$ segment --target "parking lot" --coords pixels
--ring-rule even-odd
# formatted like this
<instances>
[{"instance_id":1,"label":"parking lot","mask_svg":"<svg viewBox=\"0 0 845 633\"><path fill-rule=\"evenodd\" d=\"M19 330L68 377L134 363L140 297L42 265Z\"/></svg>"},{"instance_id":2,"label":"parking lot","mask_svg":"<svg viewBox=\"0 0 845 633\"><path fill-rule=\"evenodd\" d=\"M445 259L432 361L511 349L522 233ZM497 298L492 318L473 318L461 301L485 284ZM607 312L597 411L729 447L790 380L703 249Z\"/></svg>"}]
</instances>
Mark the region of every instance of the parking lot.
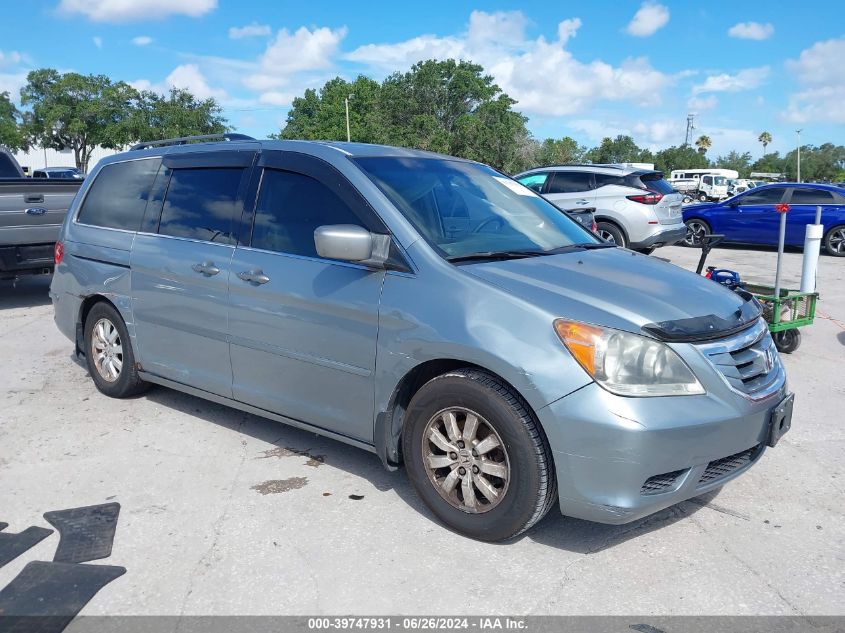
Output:
<instances>
[{"instance_id":1,"label":"parking lot","mask_svg":"<svg viewBox=\"0 0 845 633\"><path fill-rule=\"evenodd\" d=\"M815 324L803 330L802 348L784 359L796 401L792 431L747 474L713 494L691 500L626 526L606 526L565 518L555 509L535 529L507 544L486 544L463 538L441 527L414 494L403 472L387 473L374 454L161 387L133 400L111 400L98 393L83 367L71 359L72 345L54 328L46 276L0 283L0 521L9 523L8 532L18 532L32 525L48 526L41 515L47 511L117 501L122 505L111 557L101 563L125 566L128 572L100 590L82 614L410 614L845 614L845 468L845 260L822 256L819 274L820 301ZM714 249L709 263L740 271L747 281L772 282L776 262L773 250ZM0 570L2 588L31 560L50 560L59 538L56 532ZM694 270L698 251L669 246L653 254ZM801 253L785 254L785 286L798 287Z\"/></svg>"}]
</instances>

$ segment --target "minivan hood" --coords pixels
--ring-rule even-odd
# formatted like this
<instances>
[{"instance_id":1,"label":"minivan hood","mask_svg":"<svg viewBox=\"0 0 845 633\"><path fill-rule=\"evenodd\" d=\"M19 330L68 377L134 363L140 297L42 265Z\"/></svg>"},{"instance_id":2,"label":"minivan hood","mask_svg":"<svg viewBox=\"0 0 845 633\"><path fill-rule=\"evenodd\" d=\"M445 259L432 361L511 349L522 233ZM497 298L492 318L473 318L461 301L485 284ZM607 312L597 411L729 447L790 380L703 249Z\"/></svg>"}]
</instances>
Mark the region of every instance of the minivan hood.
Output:
<instances>
[{"instance_id":1,"label":"minivan hood","mask_svg":"<svg viewBox=\"0 0 845 633\"><path fill-rule=\"evenodd\" d=\"M668 340L691 340L712 338L730 330L740 329L754 321L760 313L756 304L712 281L652 256L646 256L620 248L610 248L588 251L579 251L557 255L464 265L462 270L542 308L556 318L566 318L637 333L644 333Z\"/></svg>"}]
</instances>

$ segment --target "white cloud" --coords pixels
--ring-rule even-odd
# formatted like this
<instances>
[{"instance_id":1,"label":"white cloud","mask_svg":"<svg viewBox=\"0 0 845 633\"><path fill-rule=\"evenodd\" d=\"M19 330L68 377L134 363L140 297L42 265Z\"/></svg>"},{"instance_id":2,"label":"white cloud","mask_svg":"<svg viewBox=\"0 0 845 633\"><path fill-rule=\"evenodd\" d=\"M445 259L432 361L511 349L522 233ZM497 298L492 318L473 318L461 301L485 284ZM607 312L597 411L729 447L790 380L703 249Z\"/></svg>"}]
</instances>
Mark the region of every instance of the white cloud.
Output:
<instances>
[{"instance_id":1,"label":"white cloud","mask_svg":"<svg viewBox=\"0 0 845 633\"><path fill-rule=\"evenodd\" d=\"M132 44L139 46L147 46L153 42L153 38L146 36L137 36L132 39Z\"/></svg>"},{"instance_id":2,"label":"white cloud","mask_svg":"<svg viewBox=\"0 0 845 633\"><path fill-rule=\"evenodd\" d=\"M647 37L652 35L657 31L668 23L670 16L669 9L665 6L655 2L645 1L640 7L625 30L630 34L639 37Z\"/></svg>"},{"instance_id":3,"label":"white cloud","mask_svg":"<svg viewBox=\"0 0 845 633\"><path fill-rule=\"evenodd\" d=\"M740 39L761 40L767 39L773 35L774 31L774 26L770 23L748 22L742 22L734 25L728 31L729 36Z\"/></svg>"},{"instance_id":4,"label":"white cloud","mask_svg":"<svg viewBox=\"0 0 845 633\"><path fill-rule=\"evenodd\" d=\"M768 77L770 70L768 66L744 69L733 75L726 73L708 76L703 83L694 85L692 91L694 95L711 92L736 92L754 89L760 86Z\"/></svg>"},{"instance_id":5,"label":"white cloud","mask_svg":"<svg viewBox=\"0 0 845 633\"><path fill-rule=\"evenodd\" d=\"M174 15L182 15L192 17L199 17L217 8L217 0L61 0L58 8L60 12L71 14L82 14L92 21L113 23L162 19Z\"/></svg>"},{"instance_id":6,"label":"white cloud","mask_svg":"<svg viewBox=\"0 0 845 633\"><path fill-rule=\"evenodd\" d=\"M699 112L714 109L718 104L718 99L714 94L706 97L693 97L688 100L687 105L688 110L695 112Z\"/></svg>"},{"instance_id":7,"label":"white cloud","mask_svg":"<svg viewBox=\"0 0 845 633\"><path fill-rule=\"evenodd\" d=\"M293 76L303 72L327 69L331 67L339 46L347 32L346 26L336 29L324 27L309 29L304 26L292 33L286 29L280 30L269 44L258 62L259 70L245 78L243 83L249 88L260 91L270 91L288 85Z\"/></svg>"},{"instance_id":8,"label":"white cloud","mask_svg":"<svg viewBox=\"0 0 845 633\"><path fill-rule=\"evenodd\" d=\"M787 60L786 66L796 77L802 89L790 95L787 108L783 115L786 120L799 123L811 121L824 121L845 125L845 86L842 82L842 60L845 56L845 37L818 42L801 52L797 60Z\"/></svg>"},{"instance_id":9,"label":"white cloud","mask_svg":"<svg viewBox=\"0 0 845 633\"><path fill-rule=\"evenodd\" d=\"M219 101L229 100L229 96L225 89L211 87L204 75L196 64L184 64L177 66L161 83L154 83L147 79L140 79L128 82L137 90L148 90L163 94L167 94L171 88L186 89L199 99L213 98Z\"/></svg>"},{"instance_id":10,"label":"white cloud","mask_svg":"<svg viewBox=\"0 0 845 633\"><path fill-rule=\"evenodd\" d=\"M393 44L371 44L360 47L347 54L345 58L385 72L400 69L423 59L468 59L480 64L491 74L502 89L518 102L518 109L536 115L561 116L579 112L598 100L623 100L642 105L659 103L661 91L674 79L654 69L645 58L630 58L616 66L597 60L585 62L576 59L566 48L567 42L576 35L582 23L577 17L559 22L556 40L548 41L542 36L532 40L525 37L526 18L519 12L486 13L474 10L464 33L449 36L423 35Z\"/></svg>"},{"instance_id":11,"label":"white cloud","mask_svg":"<svg viewBox=\"0 0 845 633\"><path fill-rule=\"evenodd\" d=\"M103 45L103 41L101 37L99 36L95 36L91 38L94 44L98 49L102 49Z\"/></svg>"},{"instance_id":12,"label":"white cloud","mask_svg":"<svg viewBox=\"0 0 845 633\"><path fill-rule=\"evenodd\" d=\"M242 27L230 27L228 33L230 39L240 39L250 37L267 36L271 34L271 27L268 25L259 24L255 21L250 24Z\"/></svg>"},{"instance_id":13,"label":"white cloud","mask_svg":"<svg viewBox=\"0 0 845 633\"><path fill-rule=\"evenodd\" d=\"M19 64L24 60L24 56L17 51L11 51L5 52L0 49L0 68Z\"/></svg>"}]
</instances>

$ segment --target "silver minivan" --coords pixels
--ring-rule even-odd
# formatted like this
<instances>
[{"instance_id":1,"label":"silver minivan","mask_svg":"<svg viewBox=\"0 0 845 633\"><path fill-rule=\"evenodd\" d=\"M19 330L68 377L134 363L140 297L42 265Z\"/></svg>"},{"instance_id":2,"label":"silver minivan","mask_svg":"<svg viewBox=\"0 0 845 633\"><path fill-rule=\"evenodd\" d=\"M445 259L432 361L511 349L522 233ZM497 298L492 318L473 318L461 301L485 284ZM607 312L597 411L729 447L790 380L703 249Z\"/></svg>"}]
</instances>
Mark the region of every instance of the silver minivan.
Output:
<instances>
[{"instance_id":1,"label":"silver minivan","mask_svg":"<svg viewBox=\"0 0 845 633\"><path fill-rule=\"evenodd\" d=\"M110 397L129 397L155 383L341 440L377 454L389 470L404 466L417 493L442 523L463 534L489 541L511 538L534 525L558 500L562 514L605 523L626 523L720 486L749 468L789 428L792 403L781 362L755 301L670 264L604 242L527 187L481 163L400 148L332 142L261 141L231 135L189 145L182 139L143 144L98 163L76 198L61 232L51 293L57 325L84 358L97 389Z\"/></svg>"}]
</instances>

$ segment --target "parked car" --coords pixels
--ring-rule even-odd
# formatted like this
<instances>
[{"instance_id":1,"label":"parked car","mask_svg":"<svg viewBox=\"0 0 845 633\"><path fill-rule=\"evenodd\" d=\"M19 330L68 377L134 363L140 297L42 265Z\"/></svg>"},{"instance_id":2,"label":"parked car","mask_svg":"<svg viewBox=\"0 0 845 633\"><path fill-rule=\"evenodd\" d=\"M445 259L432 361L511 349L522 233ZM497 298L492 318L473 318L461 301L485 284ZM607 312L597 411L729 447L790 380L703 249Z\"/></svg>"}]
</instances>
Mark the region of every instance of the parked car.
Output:
<instances>
[{"instance_id":1,"label":"parked car","mask_svg":"<svg viewBox=\"0 0 845 633\"><path fill-rule=\"evenodd\" d=\"M672 264L606 244L528 188L480 163L402 148L338 142L258 141L227 135L230 140L181 146L181 139L146 144L101 161L87 179L62 229L51 290L56 323L84 358L96 387L109 397L126 398L155 383L338 439L377 454L389 470L403 464L418 495L441 521L462 534L489 541L511 538L538 522L558 500L563 514L606 523L625 523L720 486L749 468L788 429L791 403L783 367L756 303Z\"/></svg>"},{"instance_id":2,"label":"parked car","mask_svg":"<svg viewBox=\"0 0 845 633\"><path fill-rule=\"evenodd\" d=\"M598 227L595 218L595 209L591 208L584 209L568 209L563 212L592 232L597 232Z\"/></svg>"},{"instance_id":3,"label":"parked car","mask_svg":"<svg viewBox=\"0 0 845 633\"><path fill-rule=\"evenodd\" d=\"M604 239L621 246L649 252L659 246L674 244L684 238L685 232L681 218L682 196L665 181L661 172L633 167L605 165L567 165L536 168L515 176L516 180L545 197L562 210L580 206L594 208L598 234Z\"/></svg>"},{"instance_id":4,"label":"parked car","mask_svg":"<svg viewBox=\"0 0 845 633\"><path fill-rule=\"evenodd\" d=\"M33 172L32 177L34 178L57 179L62 179L81 180L85 178L85 174L82 171L75 167L47 167L49 168L38 169Z\"/></svg>"},{"instance_id":5,"label":"parked car","mask_svg":"<svg viewBox=\"0 0 845 633\"><path fill-rule=\"evenodd\" d=\"M71 201L81 186L81 181L59 180L35 180L25 177L12 153L0 146L0 279L10 279L24 274L49 273L53 270L54 249L59 230Z\"/></svg>"},{"instance_id":6,"label":"parked car","mask_svg":"<svg viewBox=\"0 0 845 633\"><path fill-rule=\"evenodd\" d=\"M696 181L696 187L692 188L687 185L683 186L683 193L688 194L684 198L684 203L690 202L692 198L703 202L720 200L726 198L730 195L730 181L738 178L738 172L734 170L717 168L706 168L704 169L688 169L672 170L668 182L680 190L675 183L692 179Z\"/></svg>"},{"instance_id":7,"label":"parked car","mask_svg":"<svg viewBox=\"0 0 845 633\"><path fill-rule=\"evenodd\" d=\"M707 233L725 234L727 242L732 242L778 246L780 216L775 205L788 204L785 245L803 247L805 236L805 226L815 222L816 206L822 206L821 220L824 227L823 246L828 253L835 256L845 256L845 189L829 185L798 183L778 183L758 186L721 203L692 205L684 208L683 216L688 232L683 244L699 248L701 236Z\"/></svg>"}]
</instances>

